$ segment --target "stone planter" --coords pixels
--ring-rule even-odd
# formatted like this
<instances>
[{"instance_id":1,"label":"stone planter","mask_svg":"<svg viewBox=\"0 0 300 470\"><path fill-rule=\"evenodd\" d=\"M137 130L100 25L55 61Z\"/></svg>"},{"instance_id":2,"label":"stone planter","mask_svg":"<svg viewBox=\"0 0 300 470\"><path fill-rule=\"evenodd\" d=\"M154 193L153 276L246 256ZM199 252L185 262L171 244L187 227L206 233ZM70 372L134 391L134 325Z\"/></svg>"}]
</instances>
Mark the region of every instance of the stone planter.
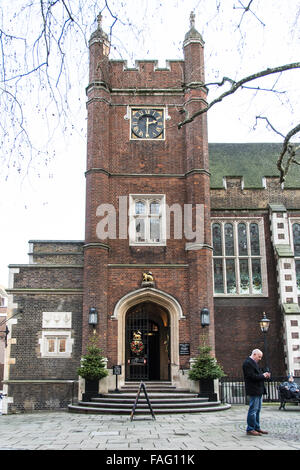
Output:
<instances>
[{"instance_id":1,"label":"stone planter","mask_svg":"<svg viewBox=\"0 0 300 470\"><path fill-rule=\"evenodd\" d=\"M99 396L99 380L92 380L86 379L85 382L85 391L82 396L82 400L85 401L91 401L91 398Z\"/></svg>"},{"instance_id":2,"label":"stone planter","mask_svg":"<svg viewBox=\"0 0 300 470\"><path fill-rule=\"evenodd\" d=\"M218 397L214 390L214 379L200 379L199 382L199 392L198 396L201 397L206 398L206 397L211 401L217 401Z\"/></svg>"}]
</instances>

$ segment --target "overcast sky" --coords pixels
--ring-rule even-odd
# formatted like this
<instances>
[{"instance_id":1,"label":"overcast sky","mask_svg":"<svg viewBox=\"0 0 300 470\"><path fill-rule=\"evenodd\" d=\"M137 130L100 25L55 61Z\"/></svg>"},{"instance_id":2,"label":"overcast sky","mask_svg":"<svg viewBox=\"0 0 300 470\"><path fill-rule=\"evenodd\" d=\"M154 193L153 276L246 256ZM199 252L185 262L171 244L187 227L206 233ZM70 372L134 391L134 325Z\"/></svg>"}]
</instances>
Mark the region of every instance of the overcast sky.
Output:
<instances>
[{"instance_id":1,"label":"overcast sky","mask_svg":"<svg viewBox=\"0 0 300 470\"><path fill-rule=\"evenodd\" d=\"M249 12L243 18L240 30L235 27L242 14L242 10L232 8L232 1L226 0L226 8L216 15L214 10L219 0L170 0L134 1L128 0L118 11L120 18L126 18L126 24L116 23L113 30L115 48L112 52L112 58L125 58L131 66L135 59L157 59L162 67L167 59L182 59L182 42L189 27L190 10L196 10L196 27L205 40L206 82L212 82L226 76L237 79L259 70L299 60L299 28L297 24L296 7L299 2L294 0L256 0L255 16ZM88 71L84 56L81 69L82 81L72 84L74 131L65 135L58 132L50 144L56 153L47 165L33 163L20 175L14 170L0 174L0 283L6 287L8 283L8 264L26 264L28 260L28 241L33 239L52 240L84 240L86 140L86 104L85 88L88 83ZM292 93L288 97L265 92L243 91L229 101L216 106L208 115L209 142L280 142L280 137L272 133L261 123L254 132L253 128L256 114L270 114L276 127L286 133L295 120L295 108L299 117L299 72L289 72L276 83L276 89L284 90L286 80ZM46 135L48 128L45 122L34 117L30 124L32 132L39 136ZM112 20L108 13L104 12L104 27L108 32ZM264 86L269 87L275 85L275 77L264 81ZM212 90L209 95L209 100L215 95ZM128 29L129 21L134 25ZM76 46L72 54L76 57ZM118 2L112 1L114 7ZM95 22L91 29L95 29Z\"/></svg>"}]
</instances>

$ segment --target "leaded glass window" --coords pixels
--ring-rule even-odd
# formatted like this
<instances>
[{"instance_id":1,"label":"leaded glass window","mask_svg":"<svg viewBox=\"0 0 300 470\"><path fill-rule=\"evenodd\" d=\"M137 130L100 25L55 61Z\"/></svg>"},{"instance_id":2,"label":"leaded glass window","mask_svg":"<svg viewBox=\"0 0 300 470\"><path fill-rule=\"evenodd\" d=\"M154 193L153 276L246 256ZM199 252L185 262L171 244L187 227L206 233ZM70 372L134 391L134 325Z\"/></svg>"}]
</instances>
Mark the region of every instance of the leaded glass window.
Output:
<instances>
[{"instance_id":1,"label":"leaded glass window","mask_svg":"<svg viewBox=\"0 0 300 470\"><path fill-rule=\"evenodd\" d=\"M298 223L293 223L292 228L293 240L294 252L295 260L296 274L296 278L298 294L300 297L300 223L296 222Z\"/></svg>"},{"instance_id":2,"label":"leaded glass window","mask_svg":"<svg viewBox=\"0 0 300 470\"><path fill-rule=\"evenodd\" d=\"M293 226L293 237L294 249L294 253L295 257L300 257L300 224L298 223L294 223Z\"/></svg>"},{"instance_id":3,"label":"leaded glass window","mask_svg":"<svg viewBox=\"0 0 300 470\"><path fill-rule=\"evenodd\" d=\"M259 233L258 224L256 223L251 223L250 226L250 239L251 251L251 255L255 256L259 256L260 254L259 237Z\"/></svg>"},{"instance_id":4,"label":"leaded glass window","mask_svg":"<svg viewBox=\"0 0 300 470\"><path fill-rule=\"evenodd\" d=\"M300 294L300 259L299 259L295 261L296 267L296 278L298 293L299 296Z\"/></svg>"},{"instance_id":5,"label":"leaded glass window","mask_svg":"<svg viewBox=\"0 0 300 470\"><path fill-rule=\"evenodd\" d=\"M239 223L238 226L238 239L239 255L242 256L248 255L247 238L246 224L244 223Z\"/></svg>"},{"instance_id":6,"label":"leaded glass window","mask_svg":"<svg viewBox=\"0 0 300 470\"><path fill-rule=\"evenodd\" d=\"M262 281L261 268L261 264L260 259L252 259L252 285L253 293L261 294L262 290Z\"/></svg>"},{"instance_id":7,"label":"leaded glass window","mask_svg":"<svg viewBox=\"0 0 300 470\"><path fill-rule=\"evenodd\" d=\"M216 258L214 261L214 283L215 293L224 293L224 287L223 268L223 263L221 258Z\"/></svg>"},{"instance_id":8,"label":"leaded glass window","mask_svg":"<svg viewBox=\"0 0 300 470\"><path fill-rule=\"evenodd\" d=\"M218 256L222 256L222 242L221 229L221 225L217 223L214 223L212 227L213 237L213 245L214 255Z\"/></svg>"},{"instance_id":9,"label":"leaded glass window","mask_svg":"<svg viewBox=\"0 0 300 470\"><path fill-rule=\"evenodd\" d=\"M143 214L145 213L145 209L146 207L145 202L141 201L136 201L135 204L135 213L138 214Z\"/></svg>"},{"instance_id":10,"label":"leaded glass window","mask_svg":"<svg viewBox=\"0 0 300 470\"><path fill-rule=\"evenodd\" d=\"M233 259L226 259L226 275L227 289L227 293L234 294L236 294L236 281L235 264L235 260Z\"/></svg>"},{"instance_id":11,"label":"leaded glass window","mask_svg":"<svg viewBox=\"0 0 300 470\"><path fill-rule=\"evenodd\" d=\"M257 222L249 219L229 220L224 219L212 223L213 264L214 288L214 294L225 295L263 295L263 270L265 270L265 261L263 256L264 250L262 250L264 241L262 219ZM300 265L299 267L299 278L300 276Z\"/></svg>"},{"instance_id":12,"label":"leaded glass window","mask_svg":"<svg viewBox=\"0 0 300 470\"><path fill-rule=\"evenodd\" d=\"M225 252L227 256L231 256L234 255L234 250L233 231L233 225L228 223L229 224L225 224Z\"/></svg>"},{"instance_id":13,"label":"leaded glass window","mask_svg":"<svg viewBox=\"0 0 300 470\"><path fill-rule=\"evenodd\" d=\"M155 244L165 244L165 199L163 195L159 196L137 195L131 195L130 200L130 244L142 244L146 245Z\"/></svg>"},{"instance_id":14,"label":"leaded glass window","mask_svg":"<svg viewBox=\"0 0 300 470\"><path fill-rule=\"evenodd\" d=\"M136 218L135 220L136 228L136 239L135 237L136 242L144 242L145 240L145 220L140 218Z\"/></svg>"},{"instance_id":15,"label":"leaded glass window","mask_svg":"<svg viewBox=\"0 0 300 470\"><path fill-rule=\"evenodd\" d=\"M240 293L243 294L249 294L250 292L250 283L249 270L248 259L239 259L240 277Z\"/></svg>"}]
</instances>

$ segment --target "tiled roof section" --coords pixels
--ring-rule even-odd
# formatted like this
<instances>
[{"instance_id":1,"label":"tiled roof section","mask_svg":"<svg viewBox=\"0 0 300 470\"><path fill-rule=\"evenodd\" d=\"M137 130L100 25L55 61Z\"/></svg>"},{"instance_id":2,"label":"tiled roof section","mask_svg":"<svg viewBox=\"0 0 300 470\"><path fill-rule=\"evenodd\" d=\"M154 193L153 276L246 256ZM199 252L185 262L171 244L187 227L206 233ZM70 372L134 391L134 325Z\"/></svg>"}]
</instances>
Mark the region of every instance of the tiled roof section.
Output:
<instances>
[{"instance_id":1,"label":"tiled roof section","mask_svg":"<svg viewBox=\"0 0 300 470\"><path fill-rule=\"evenodd\" d=\"M278 157L282 148L282 144L278 143L211 143L209 146L210 164L211 180L211 188L223 188L223 177L243 177L244 184L244 188L263 188L263 177L279 177L279 173L276 165ZM300 188L300 166L293 164L286 178L285 184L285 188Z\"/></svg>"}]
</instances>

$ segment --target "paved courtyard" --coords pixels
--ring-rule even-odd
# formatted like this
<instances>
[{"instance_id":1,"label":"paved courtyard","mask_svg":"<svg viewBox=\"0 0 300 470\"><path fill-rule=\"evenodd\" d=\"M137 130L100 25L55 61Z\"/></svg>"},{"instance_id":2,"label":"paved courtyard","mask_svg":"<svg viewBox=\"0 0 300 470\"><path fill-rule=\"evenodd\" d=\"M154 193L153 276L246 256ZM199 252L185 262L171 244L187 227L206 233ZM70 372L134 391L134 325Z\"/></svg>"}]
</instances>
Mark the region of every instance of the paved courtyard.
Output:
<instances>
[{"instance_id":1,"label":"paved courtyard","mask_svg":"<svg viewBox=\"0 0 300 470\"><path fill-rule=\"evenodd\" d=\"M136 417L131 421L130 416L82 414L73 414L66 411L54 412L39 412L27 414L5 415L0 415L0 450L125 450L129 451L148 450L154 451L167 450L300 450L300 407L287 405L287 411L278 411L278 404L264 404L262 411L262 428L269 431L269 435L261 436L247 436L245 432L245 424L248 406L236 405L225 411L194 414L166 415L157 415L154 421L150 415Z\"/></svg>"}]
</instances>

